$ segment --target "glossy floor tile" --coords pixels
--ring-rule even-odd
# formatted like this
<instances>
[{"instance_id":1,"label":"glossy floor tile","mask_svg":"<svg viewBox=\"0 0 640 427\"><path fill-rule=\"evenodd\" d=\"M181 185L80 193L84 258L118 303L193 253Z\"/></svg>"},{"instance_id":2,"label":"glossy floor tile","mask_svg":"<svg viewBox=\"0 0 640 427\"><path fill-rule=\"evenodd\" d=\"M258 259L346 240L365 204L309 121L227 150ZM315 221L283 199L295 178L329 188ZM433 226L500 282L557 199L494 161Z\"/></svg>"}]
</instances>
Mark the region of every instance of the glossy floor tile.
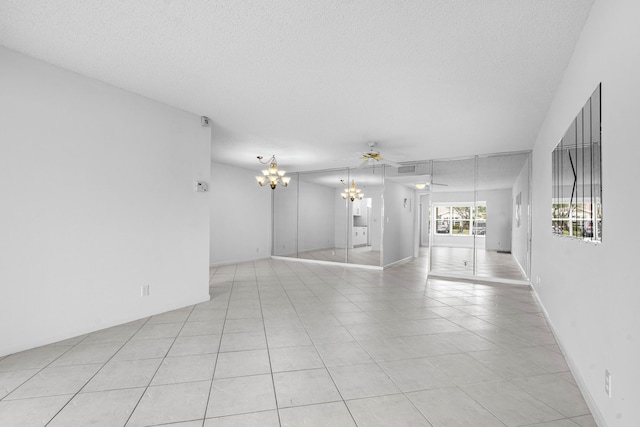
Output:
<instances>
[{"instance_id":1,"label":"glossy floor tile","mask_svg":"<svg viewBox=\"0 0 640 427\"><path fill-rule=\"evenodd\" d=\"M0 357L0 426L168 426L172 427L275 426L502 426L591 427L596 426L542 313L527 287L428 279L424 259L419 259L382 271L281 260L268 260L216 267L210 270L210 301L12 355Z\"/></svg>"}]
</instances>

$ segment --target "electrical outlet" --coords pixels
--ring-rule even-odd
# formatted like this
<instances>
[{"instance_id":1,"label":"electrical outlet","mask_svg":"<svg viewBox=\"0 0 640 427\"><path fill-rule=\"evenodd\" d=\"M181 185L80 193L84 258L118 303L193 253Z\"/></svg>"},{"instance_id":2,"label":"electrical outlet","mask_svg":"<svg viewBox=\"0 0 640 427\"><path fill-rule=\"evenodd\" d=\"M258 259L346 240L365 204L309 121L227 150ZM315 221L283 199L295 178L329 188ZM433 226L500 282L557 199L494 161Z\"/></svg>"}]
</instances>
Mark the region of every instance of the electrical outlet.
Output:
<instances>
[{"instance_id":1,"label":"electrical outlet","mask_svg":"<svg viewBox=\"0 0 640 427\"><path fill-rule=\"evenodd\" d=\"M605 392L610 399L612 395L611 390L611 375L609 371L607 370L605 370Z\"/></svg>"},{"instance_id":2,"label":"electrical outlet","mask_svg":"<svg viewBox=\"0 0 640 427\"><path fill-rule=\"evenodd\" d=\"M149 296L149 285L143 285L141 288L141 296Z\"/></svg>"}]
</instances>

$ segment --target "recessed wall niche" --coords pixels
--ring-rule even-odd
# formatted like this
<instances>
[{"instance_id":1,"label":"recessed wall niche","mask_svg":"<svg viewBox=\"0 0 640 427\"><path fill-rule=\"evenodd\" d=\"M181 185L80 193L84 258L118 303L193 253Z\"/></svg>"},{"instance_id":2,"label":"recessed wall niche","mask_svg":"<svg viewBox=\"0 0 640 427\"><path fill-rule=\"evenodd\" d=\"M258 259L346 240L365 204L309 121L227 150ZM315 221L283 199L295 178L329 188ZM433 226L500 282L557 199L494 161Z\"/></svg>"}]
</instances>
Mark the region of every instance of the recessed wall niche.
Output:
<instances>
[{"instance_id":1,"label":"recessed wall niche","mask_svg":"<svg viewBox=\"0 0 640 427\"><path fill-rule=\"evenodd\" d=\"M602 184L601 161L601 84L599 84L553 151L552 156L552 234L560 236L598 242L602 241Z\"/></svg>"}]
</instances>

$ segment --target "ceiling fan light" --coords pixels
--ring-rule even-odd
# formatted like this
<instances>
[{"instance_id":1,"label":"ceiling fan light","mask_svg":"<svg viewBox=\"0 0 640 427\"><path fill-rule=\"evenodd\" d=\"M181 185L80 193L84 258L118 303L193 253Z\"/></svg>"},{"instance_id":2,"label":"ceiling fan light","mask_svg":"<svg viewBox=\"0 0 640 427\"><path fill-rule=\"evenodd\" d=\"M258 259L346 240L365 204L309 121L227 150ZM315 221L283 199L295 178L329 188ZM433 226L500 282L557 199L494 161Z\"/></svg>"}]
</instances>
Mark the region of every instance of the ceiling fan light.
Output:
<instances>
[{"instance_id":1,"label":"ceiling fan light","mask_svg":"<svg viewBox=\"0 0 640 427\"><path fill-rule=\"evenodd\" d=\"M420 190L425 188L426 187L426 183L418 183L414 185L416 186L415 187Z\"/></svg>"}]
</instances>

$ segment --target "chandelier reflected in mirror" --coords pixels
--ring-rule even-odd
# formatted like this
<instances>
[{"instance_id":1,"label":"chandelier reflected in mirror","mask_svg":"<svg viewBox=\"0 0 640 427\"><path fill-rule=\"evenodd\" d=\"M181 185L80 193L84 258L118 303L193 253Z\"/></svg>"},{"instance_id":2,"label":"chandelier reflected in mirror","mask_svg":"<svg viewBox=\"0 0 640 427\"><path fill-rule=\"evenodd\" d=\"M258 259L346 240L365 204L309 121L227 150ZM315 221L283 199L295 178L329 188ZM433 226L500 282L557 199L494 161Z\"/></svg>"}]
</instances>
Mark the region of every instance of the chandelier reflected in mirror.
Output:
<instances>
[{"instance_id":1,"label":"chandelier reflected in mirror","mask_svg":"<svg viewBox=\"0 0 640 427\"><path fill-rule=\"evenodd\" d=\"M291 177L285 177L286 171L278 169L277 161L274 154L272 156L269 160L263 161L263 156L257 156L257 158L261 164L269 164L269 168L262 171L263 176L257 176L255 177L257 181L260 186L263 186L268 183L271 189L275 189L278 184L287 187L290 181Z\"/></svg>"},{"instance_id":2,"label":"chandelier reflected in mirror","mask_svg":"<svg viewBox=\"0 0 640 427\"><path fill-rule=\"evenodd\" d=\"M361 190L361 189L356 188L354 179L353 181L352 179L351 186L346 188L341 194L342 198L345 199L349 198L352 202L356 199L362 200L364 196L364 195ZM347 185L344 180L339 180L345 185Z\"/></svg>"}]
</instances>

